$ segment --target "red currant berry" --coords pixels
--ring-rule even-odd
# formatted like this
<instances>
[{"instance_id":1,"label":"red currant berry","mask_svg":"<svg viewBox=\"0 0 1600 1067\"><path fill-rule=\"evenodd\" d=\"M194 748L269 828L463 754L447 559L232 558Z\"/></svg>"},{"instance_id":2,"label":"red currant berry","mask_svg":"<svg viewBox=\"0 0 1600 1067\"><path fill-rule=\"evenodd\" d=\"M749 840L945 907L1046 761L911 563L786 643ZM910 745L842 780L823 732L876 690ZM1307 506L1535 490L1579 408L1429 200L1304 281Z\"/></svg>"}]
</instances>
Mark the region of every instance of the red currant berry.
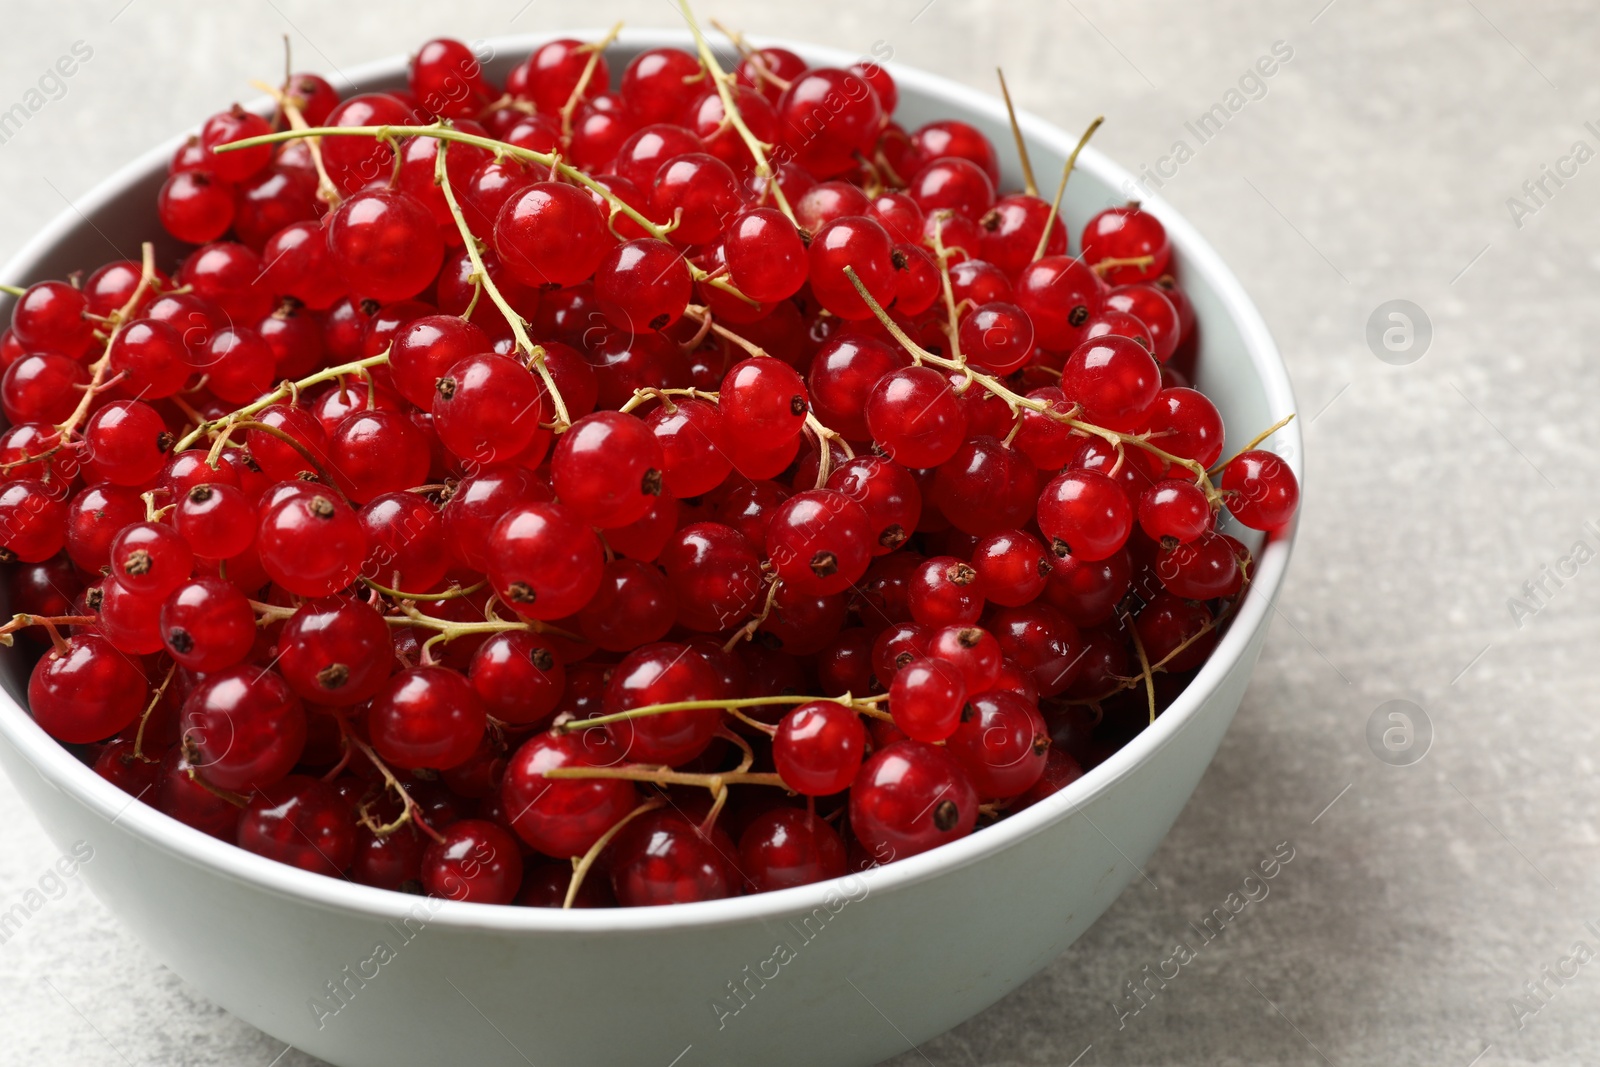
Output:
<instances>
[{"instance_id":1,"label":"red currant berry","mask_svg":"<svg viewBox=\"0 0 1600 1067\"><path fill-rule=\"evenodd\" d=\"M423 855L420 871L424 890L430 896L483 904L510 904L515 900L522 881L523 860L515 839L497 824L480 819L467 819L453 824L443 831L443 840L431 843Z\"/></svg>"},{"instance_id":2,"label":"red currant berry","mask_svg":"<svg viewBox=\"0 0 1600 1067\"><path fill-rule=\"evenodd\" d=\"M306 739L306 717L300 701L277 673L256 666L242 665L212 674L196 684L183 705L184 745L193 750L195 770L212 786L236 792L251 792L282 780L300 759Z\"/></svg>"},{"instance_id":3,"label":"red currant berry","mask_svg":"<svg viewBox=\"0 0 1600 1067\"><path fill-rule=\"evenodd\" d=\"M978 796L960 763L941 747L916 740L904 740L886 746L864 764L850 792L850 823L853 833L874 860L885 863L920 853L970 833L977 819Z\"/></svg>"},{"instance_id":4,"label":"red currant berry","mask_svg":"<svg viewBox=\"0 0 1600 1067\"><path fill-rule=\"evenodd\" d=\"M576 284L588 279L615 245L604 216L584 188L568 184L544 181L519 191L508 200L496 218L493 243L506 270L519 281L529 286L554 288Z\"/></svg>"},{"instance_id":5,"label":"red currant berry","mask_svg":"<svg viewBox=\"0 0 1600 1067\"><path fill-rule=\"evenodd\" d=\"M278 666L286 682L302 698L320 706L349 707L370 699L385 684L395 663L388 628L379 613L360 600L332 597L304 602L284 624L278 636Z\"/></svg>"},{"instance_id":6,"label":"red currant berry","mask_svg":"<svg viewBox=\"0 0 1600 1067\"><path fill-rule=\"evenodd\" d=\"M881 307L888 307L896 298L898 283L893 257L893 244L886 230L877 222L865 216L847 216L830 221L814 235L809 246L809 275L812 293L828 312L848 320L866 320L874 315L845 272L846 267L851 268L874 301Z\"/></svg>"},{"instance_id":7,"label":"red currant berry","mask_svg":"<svg viewBox=\"0 0 1600 1067\"><path fill-rule=\"evenodd\" d=\"M784 807L771 809L756 816L740 835L740 868L756 890L762 892L794 887L843 876L847 871L847 852L836 831L824 820L806 809Z\"/></svg>"},{"instance_id":8,"label":"red currant berry","mask_svg":"<svg viewBox=\"0 0 1600 1067\"><path fill-rule=\"evenodd\" d=\"M356 824L349 804L333 785L305 775L291 775L252 797L239 819L236 839L240 847L268 858L330 877L340 877L355 856Z\"/></svg>"},{"instance_id":9,"label":"red currant berry","mask_svg":"<svg viewBox=\"0 0 1600 1067\"><path fill-rule=\"evenodd\" d=\"M663 330L681 317L692 295L692 280L688 264L681 251L662 241L641 238L612 248L594 275L595 294L600 309L613 326L633 333Z\"/></svg>"},{"instance_id":10,"label":"red currant berry","mask_svg":"<svg viewBox=\"0 0 1600 1067\"><path fill-rule=\"evenodd\" d=\"M565 670L550 641L538 635L520 631L497 633L483 643L474 654L469 671L469 680L489 714L500 721L517 727L541 725L552 715L565 687Z\"/></svg>"},{"instance_id":11,"label":"red currant berry","mask_svg":"<svg viewBox=\"0 0 1600 1067\"><path fill-rule=\"evenodd\" d=\"M524 617L546 620L560 619L576 613L598 590L603 571L603 551L595 533L572 513L558 504L528 503L511 508L494 526L488 541L489 577L498 597Z\"/></svg>"},{"instance_id":12,"label":"red currant berry","mask_svg":"<svg viewBox=\"0 0 1600 1067\"><path fill-rule=\"evenodd\" d=\"M1064 393L1083 407L1085 420L1110 429L1126 431L1135 429L1148 420L1161 390L1160 368L1148 350L1130 338L1107 335L1085 342L1073 351L1063 368L1061 387Z\"/></svg>"},{"instance_id":13,"label":"red currant berry","mask_svg":"<svg viewBox=\"0 0 1600 1067\"><path fill-rule=\"evenodd\" d=\"M1274 530L1283 527L1292 519L1299 500L1299 484L1288 464L1272 452L1252 449L1231 460L1223 472L1221 486L1228 509L1245 526L1260 530Z\"/></svg>"},{"instance_id":14,"label":"red currant berry","mask_svg":"<svg viewBox=\"0 0 1600 1067\"><path fill-rule=\"evenodd\" d=\"M429 768L443 771L465 762L476 751L488 724L484 706L463 675L437 665L406 669L392 676L371 702L367 720L374 749L389 765L405 769Z\"/></svg>"},{"instance_id":15,"label":"red currant berry","mask_svg":"<svg viewBox=\"0 0 1600 1067\"><path fill-rule=\"evenodd\" d=\"M760 207L748 210L732 219L727 228L723 248L732 282L746 297L761 303L777 302L794 295L806 282L809 266L807 251L794 225L776 209Z\"/></svg>"},{"instance_id":16,"label":"red currant berry","mask_svg":"<svg viewBox=\"0 0 1600 1067\"><path fill-rule=\"evenodd\" d=\"M842 493L824 489L801 492L789 498L775 511L766 535L766 549L780 579L797 591L824 596L845 591L863 576L870 561L873 542L870 520L864 508Z\"/></svg>"},{"instance_id":17,"label":"red currant berry","mask_svg":"<svg viewBox=\"0 0 1600 1067\"><path fill-rule=\"evenodd\" d=\"M647 425L639 418L613 411L600 411L583 417L560 437L551 460L552 483L558 499L581 520L602 528L625 526L641 518L662 491L664 460L661 447Z\"/></svg>"},{"instance_id":18,"label":"red currant berry","mask_svg":"<svg viewBox=\"0 0 1600 1067\"><path fill-rule=\"evenodd\" d=\"M435 428L443 445L458 457L479 464L501 462L522 456L542 435L547 442L549 434L541 428L545 405L544 388L537 376L517 361L492 353L468 356L450 367L435 383L432 404Z\"/></svg>"},{"instance_id":19,"label":"red currant berry","mask_svg":"<svg viewBox=\"0 0 1600 1067\"><path fill-rule=\"evenodd\" d=\"M306 597L324 596L349 586L359 575L367 548L365 533L356 514L336 496L301 482L260 512L256 542L264 570L280 587Z\"/></svg>"},{"instance_id":20,"label":"red currant berry","mask_svg":"<svg viewBox=\"0 0 1600 1067\"><path fill-rule=\"evenodd\" d=\"M848 787L859 769L865 745L866 732L857 713L844 705L833 701L813 701L789 711L780 722L773 740L773 763L787 786L806 796L828 796L841 792Z\"/></svg>"},{"instance_id":21,"label":"red currant berry","mask_svg":"<svg viewBox=\"0 0 1600 1067\"><path fill-rule=\"evenodd\" d=\"M1087 561L1104 559L1122 547L1132 528L1133 510L1126 494L1108 477L1095 471L1071 470L1059 475L1046 486L1039 499L1038 520L1041 531L1051 542L1054 553L1062 559L1069 555Z\"/></svg>"},{"instance_id":22,"label":"red currant berry","mask_svg":"<svg viewBox=\"0 0 1600 1067\"><path fill-rule=\"evenodd\" d=\"M608 767L623 761L623 755L601 729L588 729L570 734L537 734L522 745L507 765L502 787L503 804L519 837L540 852L560 860L584 855L593 844L636 805L637 791L632 781L610 778L545 778L544 771L566 767Z\"/></svg>"},{"instance_id":23,"label":"red currant berry","mask_svg":"<svg viewBox=\"0 0 1600 1067\"><path fill-rule=\"evenodd\" d=\"M1126 206L1109 208L1096 215L1086 224L1082 237L1083 260L1092 266L1106 259L1139 259L1147 256L1152 258L1148 264L1128 264L1109 267L1104 276L1108 284L1121 285L1154 279L1166 273L1170 257L1170 249L1165 229L1155 216L1141 209L1139 204L1133 203Z\"/></svg>"},{"instance_id":24,"label":"red currant berry","mask_svg":"<svg viewBox=\"0 0 1600 1067\"><path fill-rule=\"evenodd\" d=\"M213 559L229 559L248 549L255 542L257 523L256 510L244 493L234 485L218 482L204 482L193 486L178 499L173 515L173 526L194 551L195 555Z\"/></svg>"},{"instance_id":25,"label":"red currant berry","mask_svg":"<svg viewBox=\"0 0 1600 1067\"><path fill-rule=\"evenodd\" d=\"M721 523L703 522L682 527L668 542L658 558L678 601L678 622L689 630L713 633L731 628L744 620L759 604L765 592L761 560L748 539L734 529Z\"/></svg>"},{"instance_id":26,"label":"red currant berry","mask_svg":"<svg viewBox=\"0 0 1600 1067\"><path fill-rule=\"evenodd\" d=\"M653 811L630 823L619 835L611 851L611 881L618 902L625 907L680 903L717 899L732 895L738 890L731 855L735 851L720 830L713 829L709 835L676 811Z\"/></svg>"},{"instance_id":27,"label":"red currant berry","mask_svg":"<svg viewBox=\"0 0 1600 1067\"><path fill-rule=\"evenodd\" d=\"M871 390L864 408L867 427L888 457L906 467L917 468L935 467L949 460L956 452L966 434L966 420L947 377L930 367L909 367L884 375Z\"/></svg>"},{"instance_id":28,"label":"red currant berry","mask_svg":"<svg viewBox=\"0 0 1600 1067\"><path fill-rule=\"evenodd\" d=\"M50 736L66 744L83 744L106 739L130 725L142 713L147 691L145 679L131 660L100 635L85 633L68 638L61 647L50 650L35 664L28 684L28 707L37 724Z\"/></svg>"},{"instance_id":29,"label":"red currant berry","mask_svg":"<svg viewBox=\"0 0 1600 1067\"><path fill-rule=\"evenodd\" d=\"M256 637L255 617L247 599L230 584L215 579L201 578L183 585L171 593L161 605L159 618L160 632L167 651L180 666L199 673L211 673L238 663L251 651Z\"/></svg>"},{"instance_id":30,"label":"red currant berry","mask_svg":"<svg viewBox=\"0 0 1600 1067\"><path fill-rule=\"evenodd\" d=\"M1141 529L1151 538L1159 542L1170 538L1173 542L1184 543L1195 540L1212 526L1213 513L1204 493L1195 483L1176 479L1167 479L1148 488L1141 495L1138 507L1138 518Z\"/></svg>"},{"instance_id":31,"label":"red currant berry","mask_svg":"<svg viewBox=\"0 0 1600 1067\"><path fill-rule=\"evenodd\" d=\"M1035 706L1013 693L1002 690L994 690L973 696L970 702L973 713L962 722L949 740L947 749L962 766L980 798L987 801L1017 796L1033 786L1044 772L1050 745L1050 735L1044 720Z\"/></svg>"}]
</instances>

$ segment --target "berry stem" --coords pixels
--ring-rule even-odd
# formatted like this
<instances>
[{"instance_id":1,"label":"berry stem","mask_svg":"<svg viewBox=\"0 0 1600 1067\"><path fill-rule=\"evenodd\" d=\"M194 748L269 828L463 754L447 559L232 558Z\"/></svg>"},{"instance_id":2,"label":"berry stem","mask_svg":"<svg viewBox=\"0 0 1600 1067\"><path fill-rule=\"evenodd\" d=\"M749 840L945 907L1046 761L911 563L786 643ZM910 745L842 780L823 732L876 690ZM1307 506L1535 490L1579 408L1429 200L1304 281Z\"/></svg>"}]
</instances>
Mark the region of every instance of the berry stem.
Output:
<instances>
[{"instance_id":1,"label":"berry stem","mask_svg":"<svg viewBox=\"0 0 1600 1067\"><path fill-rule=\"evenodd\" d=\"M387 788L393 791L402 800L403 812L393 822L386 824L376 823L364 803L360 809L360 820L376 837L383 838L397 830L407 822L412 822L437 842L444 843L444 837L428 824L419 805L399 781L392 771L368 744L359 738L343 717L337 717L345 744L355 746L367 758L383 777Z\"/></svg>"},{"instance_id":2,"label":"berry stem","mask_svg":"<svg viewBox=\"0 0 1600 1067\"><path fill-rule=\"evenodd\" d=\"M57 626L83 626L95 624L98 616L87 616L69 615L48 617L25 614L15 614L11 620L0 627L0 646L11 647L14 642L14 634L27 627L35 625L45 626L53 630Z\"/></svg>"},{"instance_id":3,"label":"berry stem","mask_svg":"<svg viewBox=\"0 0 1600 1067\"><path fill-rule=\"evenodd\" d=\"M452 188L446 168L446 155L449 142L441 140L435 162L435 182L440 188L463 241L473 267L475 283L482 287L510 325L518 347L526 353L529 364L539 375L555 407L554 432L561 433L571 426L571 419L563 398L546 364L546 351L533 342L527 332L527 323L511 306L493 280L484 263L477 239L471 231Z\"/></svg>"},{"instance_id":4,"label":"berry stem","mask_svg":"<svg viewBox=\"0 0 1600 1067\"><path fill-rule=\"evenodd\" d=\"M652 237L663 239L668 231L613 194L583 171L562 161L559 154L534 151L491 138L467 133L438 124L425 126L414 125L346 127L309 127L303 130L280 131L216 146L214 150L220 153L312 136L317 137L334 136L395 137L428 136L444 141L470 144L487 150L499 157L507 156L549 168L600 196L615 210L624 213Z\"/></svg>"},{"instance_id":5,"label":"berry stem","mask_svg":"<svg viewBox=\"0 0 1600 1067\"><path fill-rule=\"evenodd\" d=\"M735 647L744 641L750 640L772 611L777 596L782 586L782 580L774 577L769 583L763 605L759 612L738 629L725 643L723 647L724 652L732 652Z\"/></svg>"},{"instance_id":6,"label":"berry stem","mask_svg":"<svg viewBox=\"0 0 1600 1067\"><path fill-rule=\"evenodd\" d=\"M1038 190L1028 150L1018 120L1003 70L997 66L997 74L1008 115L1009 122L1018 152L1020 165L1024 179L1024 188L1027 195L1037 197Z\"/></svg>"},{"instance_id":7,"label":"berry stem","mask_svg":"<svg viewBox=\"0 0 1600 1067\"><path fill-rule=\"evenodd\" d=\"M1098 116L1089 125L1069 156L1063 168L1062 175L1050 210L1048 214L1033 258L1035 262L1043 258L1055 220L1059 217L1060 207L1068 181L1080 153L1094 133L1104 123L1104 116Z\"/></svg>"},{"instance_id":8,"label":"berry stem","mask_svg":"<svg viewBox=\"0 0 1600 1067\"><path fill-rule=\"evenodd\" d=\"M326 170L320 149L320 138L308 137L307 144L318 180L318 197L331 208L337 206L342 198ZM250 83L255 87L261 89L274 99L294 130L304 130L309 128L299 108L287 91L288 82L291 75L286 69L284 86L280 89L258 81ZM286 59L288 45L286 40Z\"/></svg>"},{"instance_id":9,"label":"berry stem","mask_svg":"<svg viewBox=\"0 0 1600 1067\"><path fill-rule=\"evenodd\" d=\"M140 719L134 742L134 757L144 763L154 763L160 761L145 756L142 751L142 743L150 717L164 696L175 674L176 666L175 662L170 665L162 682L152 695Z\"/></svg>"},{"instance_id":10,"label":"berry stem","mask_svg":"<svg viewBox=\"0 0 1600 1067\"><path fill-rule=\"evenodd\" d=\"M403 616L385 616L385 622L391 625L416 626L437 630L445 643L467 634L504 632L516 630L552 634L568 639L582 642L582 638L568 631L534 620L522 622L494 618L479 622L459 622L435 618L420 612L414 605L404 602L399 606Z\"/></svg>"},{"instance_id":11,"label":"berry stem","mask_svg":"<svg viewBox=\"0 0 1600 1067\"><path fill-rule=\"evenodd\" d=\"M354 504L308 447L280 428L269 424L253 420L242 420L232 424L229 430L259 431L277 439L290 446L315 470L322 484L338 495L342 502L354 510L359 510L358 505Z\"/></svg>"},{"instance_id":12,"label":"berry stem","mask_svg":"<svg viewBox=\"0 0 1600 1067\"><path fill-rule=\"evenodd\" d=\"M1287 426L1295 417L1293 412L1260 433L1241 449L1232 456L1213 467L1207 474L1214 474L1226 469L1228 465L1245 453L1254 449L1267 438L1279 430Z\"/></svg>"},{"instance_id":13,"label":"berry stem","mask_svg":"<svg viewBox=\"0 0 1600 1067\"><path fill-rule=\"evenodd\" d=\"M700 786L714 791L721 786L731 784L766 785L789 789L778 773L764 772L737 772L701 773L676 771L667 766L653 765L626 765L606 768L574 767L551 768L540 773L547 779L579 779L600 778L642 781L658 785L683 785Z\"/></svg>"},{"instance_id":14,"label":"berry stem","mask_svg":"<svg viewBox=\"0 0 1600 1067\"><path fill-rule=\"evenodd\" d=\"M1170 453L1153 444L1144 436L1108 429L1055 410L1046 402L1024 396L1008 388L996 377L973 370L964 363L934 354L922 348L899 327L867 290L852 267L847 266L844 271L861 296L888 331L919 363L926 362L945 369L963 372L967 378L1007 403L1016 416L1026 409L1063 423L1087 435L1098 436L1114 445L1131 444L1148 452L1167 463L1182 467L1191 473L1213 504L1221 499L1207 472L1197 461Z\"/></svg>"},{"instance_id":15,"label":"berry stem","mask_svg":"<svg viewBox=\"0 0 1600 1067\"><path fill-rule=\"evenodd\" d=\"M466 587L457 585L441 593L414 593L397 590L381 585L371 579L363 578L359 580L368 588L399 601L441 601L466 597L482 589L487 585L487 581L483 580Z\"/></svg>"},{"instance_id":16,"label":"berry stem","mask_svg":"<svg viewBox=\"0 0 1600 1067\"><path fill-rule=\"evenodd\" d=\"M25 295L27 291L25 288L11 285L0 284L0 291L15 298L20 298Z\"/></svg>"},{"instance_id":17,"label":"berry stem","mask_svg":"<svg viewBox=\"0 0 1600 1067\"><path fill-rule=\"evenodd\" d=\"M387 350L379 355L325 369L293 382L285 381L275 390L260 399L218 418L200 421L196 428L179 440L171 449L175 454L192 446L198 439L240 419L248 418L271 405L295 395L305 388L349 374L365 372L366 368L388 363L389 355Z\"/></svg>"},{"instance_id":18,"label":"berry stem","mask_svg":"<svg viewBox=\"0 0 1600 1067\"><path fill-rule=\"evenodd\" d=\"M764 179L764 189L771 192L776 205L791 222L798 223L784 193L776 179L766 153L767 146L756 137L745 122L730 83L734 80L720 66L694 15L688 0L678 0L679 7L694 37L701 60L711 77L723 105L726 121L730 122L749 150L755 162L755 172L758 178Z\"/></svg>"},{"instance_id":19,"label":"berry stem","mask_svg":"<svg viewBox=\"0 0 1600 1067\"><path fill-rule=\"evenodd\" d=\"M622 829L637 817L664 806L665 801L658 796L646 800L619 820L597 839L584 856L573 860L573 873L562 906L564 910L572 908L585 878L600 855Z\"/></svg>"},{"instance_id":20,"label":"berry stem","mask_svg":"<svg viewBox=\"0 0 1600 1067\"><path fill-rule=\"evenodd\" d=\"M586 65L567 100L560 111L561 133L561 144L569 147L572 131L572 118L577 108L582 102L604 50L615 41L625 25L619 20L602 39L582 46L590 52Z\"/></svg>"},{"instance_id":21,"label":"berry stem","mask_svg":"<svg viewBox=\"0 0 1600 1067\"><path fill-rule=\"evenodd\" d=\"M1141 674L1146 690L1149 708L1150 721L1153 723L1156 717L1156 703L1153 679L1153 670L1131 615L1125 614L1121 617L1129 633L1141 666Z\"/></svg>"},{"instance_id":22,"label":"berry stem","mask_svg":"<svg viewBox=\"0 0 1600 1067\"><path fill-rule=\"evenodd\" d=\"M1091 270L1102 279L1112 271L1121 267L1129 267L1144 268L1150 266L1154 261L1154 255L1145 255L1130 257L1109 257L1091 265Z\"/></svg>"},{"instance_id":23,"label":"berry stem","mask_svg":"<svg viewBox=\"0 0 1600 1067\"><path fill-rule=\"evenodd\" d=\"M848 694L840 697L794 695L784 695L718 700L691 700L643 706L625 711L579 719L572 719L551 728L558 733L569 733L576 730L660 714L689 710L724 709L805 704L816 701L832 701L862 713L873 715L886 714L879 711L875 704L888 699L887 694L864 698L855 698Z\"/></svg>"}]
</instances>

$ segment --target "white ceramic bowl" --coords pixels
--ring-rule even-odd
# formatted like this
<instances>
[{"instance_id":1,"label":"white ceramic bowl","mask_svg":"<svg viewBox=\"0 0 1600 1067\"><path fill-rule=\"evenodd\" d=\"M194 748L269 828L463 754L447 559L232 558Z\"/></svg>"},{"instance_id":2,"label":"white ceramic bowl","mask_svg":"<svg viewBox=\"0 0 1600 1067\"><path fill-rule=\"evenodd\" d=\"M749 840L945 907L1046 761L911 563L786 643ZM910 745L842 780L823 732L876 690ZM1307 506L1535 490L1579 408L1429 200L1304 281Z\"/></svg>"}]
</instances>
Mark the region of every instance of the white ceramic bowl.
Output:
<instances>
[{"instance_id":1,"label":"white ceramic bowl","mask_svg":"<svg viewBox=\"0 0 1600 1067\"><path fill-rule=\"evenodd\" d=\"M1253 585L1211 659L1172 707L1115 755L1056 796L967 838L854 878L743 898L668 907L566 912L425 900L312 875L221 843L148 808L101 779L38 729L22 706L28 673L19 655L0 657L0 761L61 849L87 841L95 852L82 874L98 897L175 972L229 1011L287 1043L344 1067L427 1065L826 1065L874 1063L961 1022L1002 997L1061 953L1111 904L1162 840L1211 760L1247 686L1290 557L1287 531L1262 546ZM1222 409L1231 448L1295 409L1288 376L1266 327L1230 271L1191 226L1158 199L1145 204L1168 228L1180 276L1203 324L1200 380ZM122 169L51 223L0 275L21 285L91 267L159 233L153 205L176 139ZM1009 159L1011 140L999 100L926 73L891 66L902 93L898 119L909 129L937 117L957 117L980 127ZM1074 235L1093 211L1125 199L1127 173L1089 148L1068 191L1065 214ZM1077 137L1024 116L1038 174L1055 176ZM615 72L644 47L690 44L685 31L626 32L610 54ZM358 70L352 80L366 89L403 85L406 60L396 57ZM500 78L542 38L495 39L489 69ZM858 57L795 43L792 48L816 65L845 66ZM1278 449L1300 475L1299 429L1293 424L1277 436Z\"/></svg>"}]
</instances>

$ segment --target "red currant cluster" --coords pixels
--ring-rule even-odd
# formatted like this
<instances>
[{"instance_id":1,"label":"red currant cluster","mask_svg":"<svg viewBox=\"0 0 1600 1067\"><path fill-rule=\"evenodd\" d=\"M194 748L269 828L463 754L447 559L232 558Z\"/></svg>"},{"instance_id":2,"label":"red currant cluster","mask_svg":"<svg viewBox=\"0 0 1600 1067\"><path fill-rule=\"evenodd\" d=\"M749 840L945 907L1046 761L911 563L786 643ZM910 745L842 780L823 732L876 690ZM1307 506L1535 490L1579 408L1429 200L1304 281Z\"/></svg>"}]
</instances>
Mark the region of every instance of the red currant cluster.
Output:
<instances>
[{"instance_id":1,"label":"red currant cluster","mask_svg":"<svg viewBox=\"0 0 1600 1067\"><path fill-rule=\"evenodd\" d=\"M34 719L108 779L188 825L286 863L365 884L476 901L554 906L669 903L793 886L928 850L1055 792L1138 732L1202 662L1249 576L1250 550L1216 526L1223 512L1260 531L1288 523L1299 495L1290 469L1255 445L1221 466L1223 424L1213 403L1186 383L1196 328L1159 221L1130 204L1090 219L1075 258L1057 205L1029 190L1000 196L996 149L962 121L896 126L894 80L876 65L814 70L785 49L748 49L731 75L700 50L651 49L630 62L613 92L603 42L544 44L496 87L460 42L429 41L412 61L409 90L341 96L315 74L289 78L272 121L237 108L213 116L177 154L157 205L163 227L193 248L168 275L146 257L22 291L1 341L0 529L17 617L0 632L42 642L28 692Z\"/></svg>"}]
</instances>

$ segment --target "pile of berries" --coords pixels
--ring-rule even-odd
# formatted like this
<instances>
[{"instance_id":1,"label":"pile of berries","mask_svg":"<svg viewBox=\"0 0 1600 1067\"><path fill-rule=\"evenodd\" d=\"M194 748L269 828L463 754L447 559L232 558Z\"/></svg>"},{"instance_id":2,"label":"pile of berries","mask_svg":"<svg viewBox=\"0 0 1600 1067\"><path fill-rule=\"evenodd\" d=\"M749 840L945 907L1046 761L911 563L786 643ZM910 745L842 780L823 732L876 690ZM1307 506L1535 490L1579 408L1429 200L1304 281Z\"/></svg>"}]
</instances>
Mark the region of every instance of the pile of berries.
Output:
<instances>
[{"instance_id":1,"label":"pile of berries","mask_svg":"<svg viewBox=\"0 0 1600 1067\"><path fill-rule=\"evenodd\" d=\"M1088 219L1074 256L1056 205L1029 190L1001 195L996 147L963 121L895 124L896 84L877 64L816 70L784 48L753 49L729 73L702 47L644 51L613 82L602 41L545 43L496 86L463 43L434 39L411 61L409 89L342 97L315 74L289 77L272 120L236 107L212 116L176 155L155 209L168 234L193 247L162 269L146 256L22 290L1 343L0 532L16 618L1 629L37 653L28 695L36 722L124 790L188 825L280 862L373 886L500 904L603 906L694 901L800 885L928 850L1047 797L1116 750L1165 707L1205 658L1248 580L1252 553L1218 519L1270 531L1290 522L1299 494L1292 472L1255 442L1225 464L1219 411L1190 381L1196 330L1160 221L1131 203Z\"/></svg>"}]
</instances>

